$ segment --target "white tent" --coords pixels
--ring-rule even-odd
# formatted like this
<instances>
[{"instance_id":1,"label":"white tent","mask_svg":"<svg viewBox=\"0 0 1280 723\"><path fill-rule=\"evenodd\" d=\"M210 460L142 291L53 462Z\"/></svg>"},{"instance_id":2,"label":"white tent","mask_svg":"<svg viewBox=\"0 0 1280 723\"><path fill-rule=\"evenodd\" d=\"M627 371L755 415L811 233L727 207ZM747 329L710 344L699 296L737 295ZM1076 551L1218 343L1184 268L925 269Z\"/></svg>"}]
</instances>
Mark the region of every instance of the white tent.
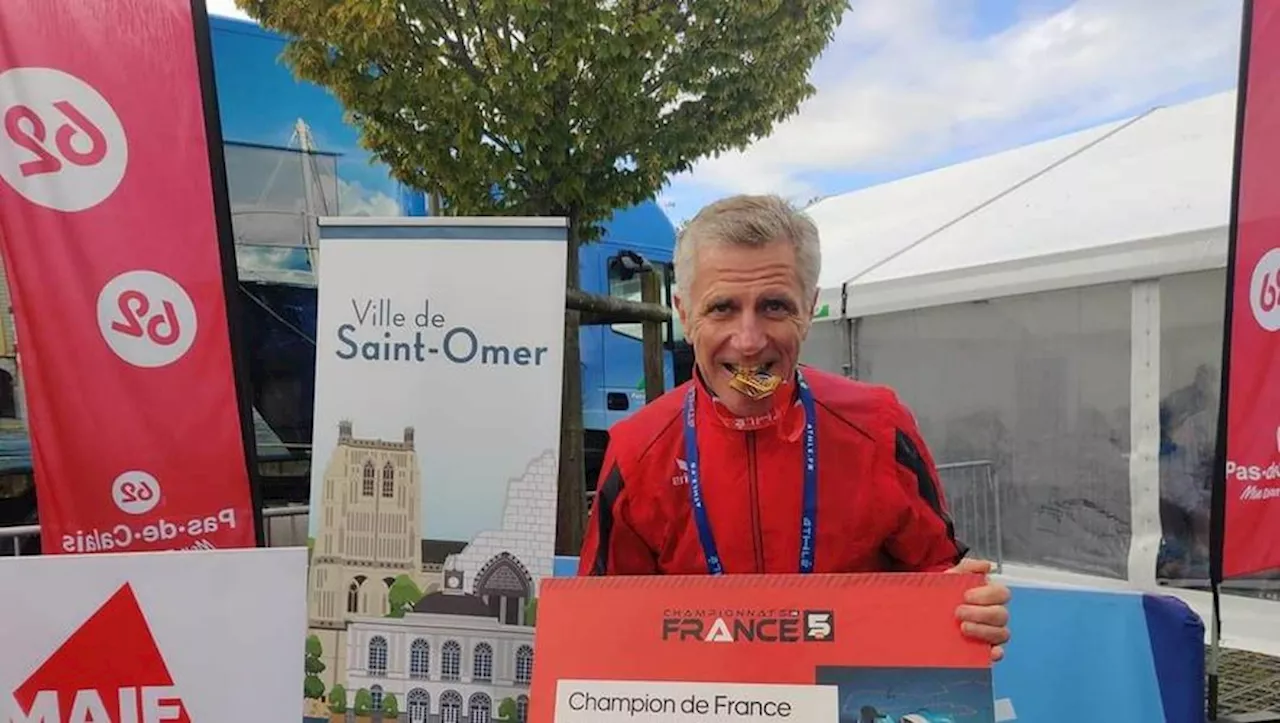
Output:
<instances>
[{"instance_id":1,"label":"white tent","mask_svg":"<svg viewBox=\"0 0 1280 723\"><path fill-rule=\"evenodd\" d=\"M1209 594L1166 586L1180 581L1164 567L1169 544L1204 545L1204 532L1170 532L1170 520L1207 511L1206 463L1212 440L1220 340L1236 119L1236 93L1230 91L821 201L807 209L821 233L823 258L819 304L830 308L806 342L806 363L893 386L915 411L927 441L957 490L989 484L995 513L982 512L966 496L961 516L992 520L1006 574L1013 580L1048 581L1115 589L1174 592L1209 620ZM1280 612L1280 603L1232 593L1224 599L1224 645L1280 655L1280 628L1261 623Z\"/></svg>"},{"instance_id":2,"label":"white tent","mask_svg":"<svg viewBox=\"0 0 1280 723\"><path fill-rule=\"evenodd\" d=\"M1224 265L1234 142L1236 94L1233 90L1174 107L1157 108L1135 117L821 201L808 208L823 238L822 302L851 316L1206 268ZM841 291L848 289L848 307L841 306Z\"/></svg>"}]
</instances>

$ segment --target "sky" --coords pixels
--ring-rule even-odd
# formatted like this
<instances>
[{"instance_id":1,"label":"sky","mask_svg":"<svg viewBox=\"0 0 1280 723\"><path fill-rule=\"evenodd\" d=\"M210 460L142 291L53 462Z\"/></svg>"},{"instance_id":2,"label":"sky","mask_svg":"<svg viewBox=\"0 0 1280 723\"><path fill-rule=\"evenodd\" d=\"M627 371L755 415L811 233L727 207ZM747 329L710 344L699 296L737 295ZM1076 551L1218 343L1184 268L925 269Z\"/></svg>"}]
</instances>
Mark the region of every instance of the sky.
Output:
<instances>
[{"instance_id":1,"label":"sky","mask_svg":"<svg viewBox=\"0 0 1280 723\"><path fill-rule=\"evenodd\" d=\"M853 0L831 44L811 69L810 80L818 90L794 115L747 148L700 161L688 172L673 177L658 199L677 225L714 199L739 192L777 192L800 204L1136 114L1156 105L1173 104L1236 86L1241 0ZM230 0L207 0L210 13L245 17Z\"/></svg>"}]
</instances>

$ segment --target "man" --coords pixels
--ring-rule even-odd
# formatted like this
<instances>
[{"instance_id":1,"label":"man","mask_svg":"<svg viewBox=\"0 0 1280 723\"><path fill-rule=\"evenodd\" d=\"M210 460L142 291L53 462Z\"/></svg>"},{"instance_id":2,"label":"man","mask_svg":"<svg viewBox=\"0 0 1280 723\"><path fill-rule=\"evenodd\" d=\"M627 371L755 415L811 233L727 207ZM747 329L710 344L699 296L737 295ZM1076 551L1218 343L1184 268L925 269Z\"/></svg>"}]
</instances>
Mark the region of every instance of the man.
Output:
<instances>
[{"instance_id":1,"label":"man","mask_svg":"<svg viewBox=\"0 0 1280 723\"><path fill-rule=\"evenodd\" d=\"M967 549L955 539L934 464L911 415L892 390L799 366L799 357L817 299L820 253L817 229L809 218L774 196L735 196L707 206L687 226L677 242L675 307L696 358L694 379L671 391L613 427L580 560L580 575L784 573L850 573L884 571L989 572L989 563L962 559ZM989 583L971 590L957 612L964 634L991 644L993 660L1001 659L1007 633L1007 588Z\"/></svg>"}]
</instances>

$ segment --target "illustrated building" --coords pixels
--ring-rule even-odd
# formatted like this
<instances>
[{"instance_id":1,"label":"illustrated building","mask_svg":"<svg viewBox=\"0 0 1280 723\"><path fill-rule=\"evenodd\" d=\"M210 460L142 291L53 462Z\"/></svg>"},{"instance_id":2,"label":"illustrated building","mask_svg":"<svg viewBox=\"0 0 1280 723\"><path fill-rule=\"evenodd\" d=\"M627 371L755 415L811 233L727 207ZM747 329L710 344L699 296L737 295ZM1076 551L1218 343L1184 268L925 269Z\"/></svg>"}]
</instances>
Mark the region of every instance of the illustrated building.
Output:
<instances>
[{"instance_id":1,"label":"illustrated building","mask_svg":"<svg viewBox=\"0 0 1280 723\"><path fill-rule=\"evenodd\" d=\"M333 671L334 680L342 680L341 657L335 653L345 647L341 638L349 617L359 615L385 615L389 610L389 590L399 576L407 576L421 590L427 587L428 576L423 564L421 538L421 480L412 427L405 429L401 442L354 438L351 422L340 422L338 441L326 465L319 503L314 513L320 516L309 567L308 613L310 630L320 638L327 668Z\"/></svg>"},{"instance_id":2,"label":"illustrated building","mask_svg":"<svg viewBox=\"0 0 1280 723\"><path fill-rule=\"evenodd\" d=\"M523 474L508 481L501 528L482 532L469 542L433 540L424 537L422 483L413 429L408 427L401 442L355 438L351 423L343 420L313 511L318 517L310 564L308 602L310 632L320 641L326 697L340 684L346 691L345 700L352 705L358 692L366 690L376 711L387 695L395 695L401 721L417 723L466 723L496 719L504 702L516 721L524 720L532 671L536 581L552 574L555 520L556 456L548 450L529 462ZM424 596L401 617L390 617L393 586L407 578ZM310 700L307 714L320 719L327 701Z\"/></svg>"},{"instance_id":3,"label":"illustrated building","mask_svg":"<svg viewBox=\"0 0 1280 723\"><path fill-rule=\"evenodd\" d=\"M418 531L421 527L420 476L412 428L405 429L402 443L354 438L350 421L339 424L339 438L325 471L319 511L322 517L311 554L309 616L315 627L340 627L346 614L381 614L388 610L388 591L398 576L409 576L421 588L424 584Z\"/></svg>"},{"instance_id":4,"label":"illustrated building","mask_svg":"<svg viewBox=\"0 0 1280 723\"><path fill-rule=\"evenodd\" d=\"M445 569L463 573L464 584L472 584L466 591L483 597L493 605L494 613L509 624L521 624L525 602L535 594L535 581L552 576L555 539L557 458L554 452L548 450L530 462L523 475L509 481L500 530L484 530L461 552L445 560Z\"/></svg>"},{"instance_id":5,"label":"illustrated building","mask_svg":"<svg viewBox=\"0 0 1280 723\"><path fill-rule=\"evenodd\" d=\"M498 719L504 700L515 722L526 722L533 665L533 627L505 624L494 616L489 604L478 596L460 591L461 579L453 572L444 590L425 596L404 618L353 621L346 636L347 700L359 689L369 691L373 709L381 709L387 694L396 696L399 720L411 723L468 723Z\"/></svg>"}]
</instances>

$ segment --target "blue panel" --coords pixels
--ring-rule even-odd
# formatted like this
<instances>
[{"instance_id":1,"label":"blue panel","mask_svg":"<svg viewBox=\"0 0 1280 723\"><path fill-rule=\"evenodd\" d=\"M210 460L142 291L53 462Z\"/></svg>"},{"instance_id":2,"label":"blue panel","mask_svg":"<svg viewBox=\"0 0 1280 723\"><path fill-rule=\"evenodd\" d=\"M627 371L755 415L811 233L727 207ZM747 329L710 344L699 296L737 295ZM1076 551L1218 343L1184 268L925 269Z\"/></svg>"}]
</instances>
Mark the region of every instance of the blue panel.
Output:
<instances>
[{"instance_id":1,"label":"blue panel","mask_svg":"<svg viewBox=\"0 0 1280 723\"><path fill-rule=\"evenodd\" d=\"M1143 600L1153 659L1159 681L1166 723L1202 723L1205 717L1204 692L1201 686L1187 686L1186 681L1205 680L1204 623L1198 615L1182 601L1170 596L1145 595Z\"/></svg>"},{"instance_id":2,"label":"blue panel","mask_svg":"<svg viewBox=\"0 0 1280 723\"><path fill-rule=\"evenodd\" d=\"M478 239L512 241L566 241L567 231L564 227L513 226L436 226L396 225L378 226L353 225L349 226L321 226L319 233L321 239L369 239L460 240L473 241Z\"/></svg>"},{"instance_id":3,"label":"blue panel","mask_svg":"<svg viewBox=\"0 0 1280 723\"><path fill-rule=\"evenodd\" d=\"M1147 723L1166 723L1151 651L1141 595L1027 587L1013 587L1013 598L1009 607L1012 638L1003 661L993 666L996 699L1008 698L1016 713L1016 720L1046 723L1073 721L1129 721Z\"/></svg>"},{"instance_id":4,"label":"blue panel","mask_svg":"<svg viewBox=\"0 0 1280 723\"><path fill-rule=\"evenodd\" d=\"M574 556L555 556L553 564L553 577L575 577L577 570L579 557Z\"/></svg>"}]
</instances>

